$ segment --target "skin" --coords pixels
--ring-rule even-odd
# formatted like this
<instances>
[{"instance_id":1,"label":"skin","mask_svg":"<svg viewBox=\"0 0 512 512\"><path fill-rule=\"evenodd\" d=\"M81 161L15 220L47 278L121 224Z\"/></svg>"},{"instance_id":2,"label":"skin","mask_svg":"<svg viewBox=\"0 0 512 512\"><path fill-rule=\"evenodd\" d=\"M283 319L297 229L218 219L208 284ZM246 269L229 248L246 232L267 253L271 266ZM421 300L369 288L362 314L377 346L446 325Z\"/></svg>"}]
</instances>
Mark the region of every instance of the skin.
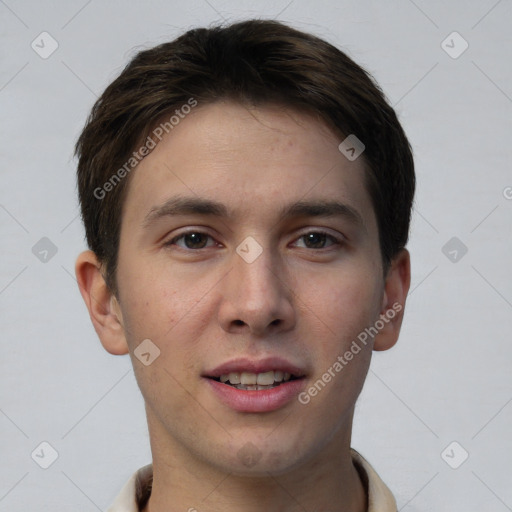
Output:
<instances>
[{"instance_id":1,"label":"skin","mask_svg":"<svg viewBox=\"0 0 512 512\"><path fill-rule=\"evenodd\" d=\"M236 357L282 356L306 371L305 389L311 387L361 333L396 303L404 305L410 282L409 251L400 251L384 280L375 215L364 181L364 157L349 162L337 149L341 139L320 122L306 114L275 106L249 108L230 102L220 102L197 107L141 162L131 176L122 219L117 276L119 294L115 298L105 285L100 264L91 250L80 254L76 264L76 276L96 331L105 349L112 354L129 354L146 406L154 469L153 491L145 512L184 511L194 507L198 512L219 511L364 511L368 507L363 485L352 463L349 451L354 407L368 371L372 350L387 350L397 342L404 308L305 406L295 399L276 411L261 413L236 412L219 401L201 375L207 370ZM231 214L225 218L195 214L162 217L144 228L147 213L176 195L210 199L224 204ZM283 219L278 210L299 200L336 200L355 208L364 222L357 224L344 217L305 216ZM145 366L132 353L148 337L162 351L152 364ZM236 247L249 235L263 248L260 256L249 264L237 254ZM239 455L245 445L258 454L258 462L249 467ZM177 238L187 229L204 235ZM311 235L322 231L335 238Z\"/></svg>"}]
</instances>

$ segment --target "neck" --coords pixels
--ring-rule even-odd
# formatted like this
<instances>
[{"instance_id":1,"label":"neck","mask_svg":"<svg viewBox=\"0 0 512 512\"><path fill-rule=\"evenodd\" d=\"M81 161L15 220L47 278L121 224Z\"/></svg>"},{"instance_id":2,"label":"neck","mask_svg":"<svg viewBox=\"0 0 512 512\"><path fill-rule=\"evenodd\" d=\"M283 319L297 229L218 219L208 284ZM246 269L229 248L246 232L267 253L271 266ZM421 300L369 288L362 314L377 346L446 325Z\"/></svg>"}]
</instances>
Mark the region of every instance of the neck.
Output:
<instances>
[{"instance_id":1,"label":"neck","mask_svg":"<svg viewBox=\"0 0 512 512\"><path fill-rule=\"evenodd\" d=\"M150 499L142 512L169 512L178 511L201 512L233 512L241 510L245 512L259 512L263 509L269 512L303 512L307 510L365 512L368 506L366 491L351 458L350 447L350 430L335 438L318 453L300 466L279 474L273 474L270 470L250 476L232 473L198 459L185 450L183 446L158 432L161 426L148 418L153 459L153 484Z\"/></svg>"}]
</instances>

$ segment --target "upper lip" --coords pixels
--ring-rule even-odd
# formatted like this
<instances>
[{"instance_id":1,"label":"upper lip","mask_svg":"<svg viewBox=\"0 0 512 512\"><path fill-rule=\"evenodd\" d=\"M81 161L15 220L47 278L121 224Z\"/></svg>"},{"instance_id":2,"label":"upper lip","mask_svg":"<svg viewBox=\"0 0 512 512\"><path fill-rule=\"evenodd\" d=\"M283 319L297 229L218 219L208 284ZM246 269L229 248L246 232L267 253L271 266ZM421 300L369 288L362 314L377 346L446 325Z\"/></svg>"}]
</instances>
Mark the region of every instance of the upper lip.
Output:
<instances>
[{"instance_id":1,"label":"upper lip","mask_svg":"<svg viewBox=\"0 0 512 512\"><path fill-rule=\"evenodd\" d=\"M202 375L205 377L211 377L218 378L223 375L236 372L245 372L258 374L267 372L272 370L286 372L296 377L301 377L305 375L305 371L298 366L280 357L269 357L260 360L245 358L239 358L228 361L210 370L208 370Z\"/></svg>"}]
</instances>

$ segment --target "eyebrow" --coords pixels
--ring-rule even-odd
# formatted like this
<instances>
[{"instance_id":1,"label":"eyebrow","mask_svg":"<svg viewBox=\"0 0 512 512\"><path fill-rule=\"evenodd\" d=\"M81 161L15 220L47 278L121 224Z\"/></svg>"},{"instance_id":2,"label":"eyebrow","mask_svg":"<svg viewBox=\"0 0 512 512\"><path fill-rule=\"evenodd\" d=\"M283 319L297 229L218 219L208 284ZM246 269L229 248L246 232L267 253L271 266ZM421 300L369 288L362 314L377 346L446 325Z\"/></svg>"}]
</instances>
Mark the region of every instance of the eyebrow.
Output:
<instances>
[{"instance_id":1,"label":"eyebrow","mask_svg":"<svg viewBox=\"0 0 512 512\"><path fill-rule=\"evenodd\" d=\"M230 218L230 212L224 204L209 199L194 197L184 197L181 196L168 199L163 204L154 207L150 209L143 222L143 228L147 228L154 222L162 218L170 216L189 215L204 215L213 216L225 219ZM279 217L285 220L298 217L341 217L346 219L350 222L366 231L365 223L362 216L354 207L338 201L330 200L303 200L284 206L279 213Z\"/></svg>"}]
</instances>

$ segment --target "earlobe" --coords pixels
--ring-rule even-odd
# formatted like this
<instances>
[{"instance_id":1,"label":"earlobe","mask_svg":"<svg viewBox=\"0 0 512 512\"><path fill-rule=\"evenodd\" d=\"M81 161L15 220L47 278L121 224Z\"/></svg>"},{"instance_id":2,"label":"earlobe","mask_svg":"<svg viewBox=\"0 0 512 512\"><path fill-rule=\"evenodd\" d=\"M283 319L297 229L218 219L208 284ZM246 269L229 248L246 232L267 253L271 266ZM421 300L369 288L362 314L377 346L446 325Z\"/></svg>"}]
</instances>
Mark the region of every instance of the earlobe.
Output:
<instances>
[{"instance_id":1,"label":"earlobe","mask_svg":"<svg viewBox=\"0 0 512 512\"><path fill-rule=\"evenodd\" d=\"M129 353L129 348L126 340L121 313L116 299L107 286L101 270L101 265L93 251L85 251L78 256L75 266L75 272L81 294L88 309L90 317L96 332L105 350L114 355L123 355Z\"/></svg>"},{"instance_id":2,"label":"earlobe","mask_svg":"<svg viewBox=\"0 0 512 512\"><path fill-rule=\"evenodd\" d=\"M379 351L386 350L394 346L398 339L402 323L404 312L406 299L410 285L410 255L407 249L402 249L393 260L386 278L385 285L381 307L380 316L382 327L374 339L374 350Z\"/></svg>"}]
</instances>

